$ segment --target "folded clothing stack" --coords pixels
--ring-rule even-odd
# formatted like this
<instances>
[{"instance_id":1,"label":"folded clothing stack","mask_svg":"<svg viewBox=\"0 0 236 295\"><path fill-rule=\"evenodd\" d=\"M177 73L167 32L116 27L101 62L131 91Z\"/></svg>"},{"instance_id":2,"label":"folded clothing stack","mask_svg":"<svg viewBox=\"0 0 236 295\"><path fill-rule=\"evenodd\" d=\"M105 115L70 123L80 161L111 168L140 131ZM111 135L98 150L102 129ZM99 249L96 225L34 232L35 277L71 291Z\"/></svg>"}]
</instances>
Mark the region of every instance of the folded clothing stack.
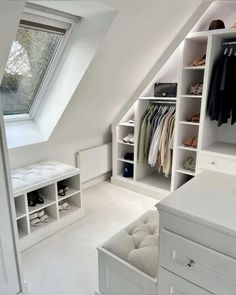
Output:
<instances>
[{"instance_id":1,"label":"folded clothing stack","mask_svg":"<svg viewBox=\"0 0 236 295\"><path fill-rule=\"evenodd\" d=\"M29 216L30 220L30 225L34 227L38 227L39 226L43 223L47 223L49 218L49 217L45 212L44 210L40 210L40 211L34 213Z\"/></svg>"}]
</instances>

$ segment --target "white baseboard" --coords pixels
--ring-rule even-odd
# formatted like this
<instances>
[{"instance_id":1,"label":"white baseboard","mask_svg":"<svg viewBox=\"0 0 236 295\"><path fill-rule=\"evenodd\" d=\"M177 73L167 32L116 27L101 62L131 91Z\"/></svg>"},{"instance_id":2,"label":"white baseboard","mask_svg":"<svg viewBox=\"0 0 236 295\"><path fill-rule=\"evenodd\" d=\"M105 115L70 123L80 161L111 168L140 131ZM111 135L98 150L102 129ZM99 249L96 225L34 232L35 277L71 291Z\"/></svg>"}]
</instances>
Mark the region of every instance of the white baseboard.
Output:
<instances>
[{"instance_id":1,"label":"white baseboard","mask_svg":"<svg viewBox=\"0 0 236 295\"><path fill-rule=\"evenodd\" d=\"M82 188L83 190L95 185L102 182L110 179L112 174L110 173L112 172L108 172L108 173L102 175L98 177L91 180L87 181L83 183L82 184Z\"/></svg>"},{"instance_id":2,"label":"white baseboard","mask_svg":"<svg viewBox=\"0 0 236 295\"><path fill-rule=\"evenodd\" d=\"M103 294L97 291L95 291L95 295L103 295Z\"/></svg>"}]
</instances>

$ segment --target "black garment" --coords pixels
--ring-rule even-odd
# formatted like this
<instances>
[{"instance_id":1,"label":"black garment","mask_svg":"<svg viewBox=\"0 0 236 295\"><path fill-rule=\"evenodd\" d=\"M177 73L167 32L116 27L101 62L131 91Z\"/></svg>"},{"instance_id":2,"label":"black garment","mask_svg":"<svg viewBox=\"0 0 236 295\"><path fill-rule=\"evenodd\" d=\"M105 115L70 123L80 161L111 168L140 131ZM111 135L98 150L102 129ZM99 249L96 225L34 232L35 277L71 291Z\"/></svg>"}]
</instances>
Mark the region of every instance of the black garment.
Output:
<instances>
[{"instance_id":1,"label":"black garment","mask_svg":"<svg viewBox=\"0 0 236 295\"><path fill-rule=\"evenodd\" d=\"M218 126L227 123L229 118L232 118L231 123L233 125L236 121L236 103L234 97L236 93L235 82L236 62L236 58L233 54L232 56L224 55L223 50L217 59L213 67L207 104L207 112L211 120L215 120L218 122Z\"/></svg>"}]
</instances>

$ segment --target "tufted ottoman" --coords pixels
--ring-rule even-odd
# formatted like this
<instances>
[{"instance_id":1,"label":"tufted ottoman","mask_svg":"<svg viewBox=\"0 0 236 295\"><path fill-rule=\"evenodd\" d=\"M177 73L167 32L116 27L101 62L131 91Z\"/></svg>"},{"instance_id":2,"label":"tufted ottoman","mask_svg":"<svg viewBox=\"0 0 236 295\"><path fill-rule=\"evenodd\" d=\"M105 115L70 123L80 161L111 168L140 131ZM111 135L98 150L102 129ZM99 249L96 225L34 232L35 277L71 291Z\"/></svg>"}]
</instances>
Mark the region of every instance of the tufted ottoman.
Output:
<instances>
[{"instance_id":1,"label":"tufted ottoman","mask_svg":"<svg viewBox=\"0 0 236 295\"><path fill-rule=\"evenodd\" d=\"M99 292L96 294L107 295L157 295L157 280L158 258L158 249L159 219L158 212L153 210L148 212L116 234L107 241L98 249L99 269Z\"/></svg>"}]
</instances>

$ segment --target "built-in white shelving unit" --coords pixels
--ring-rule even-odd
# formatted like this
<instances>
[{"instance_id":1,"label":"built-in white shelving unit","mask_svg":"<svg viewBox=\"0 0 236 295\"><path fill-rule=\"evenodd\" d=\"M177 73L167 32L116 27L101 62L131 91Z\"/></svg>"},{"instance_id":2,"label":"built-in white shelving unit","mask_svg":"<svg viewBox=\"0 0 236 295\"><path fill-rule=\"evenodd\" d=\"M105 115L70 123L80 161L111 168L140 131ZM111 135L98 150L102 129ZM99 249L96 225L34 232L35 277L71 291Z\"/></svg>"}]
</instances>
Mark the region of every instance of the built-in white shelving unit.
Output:
<instances>
[{"instance_id":1,"label":"built-in white shelving unit","mask_svg":"<svg viewBox=\"0 0 236 295\"><path fill-rule=\"evenodd\" d=\"M206 108L212 71L215 60L221 49L221 41L228 38L236 38L236 29L231 27L236 19L236 4L232 1L221 1L211 5L209 10L200 20L177 49L176 52L151 82L120 122L117 126L113 126L113 173L112 182L136 191L158 198L175 190L191 179L198 173L204 169L209 169L234 174L236 175L236 124L232 126L230 123L218 127L216 122L209 119ZM166 178L154 168L148 167L148 165L137 162L140 120L145 110L152 101L156 100L164 102L171 99L176 102L175 139L174 138L172 173L170 177ZM178 82L177 98L162 98L154 97L154 82ZM120 161L127 152L134 152L133 171L133 177L129 178L122 177L122 174L124 162ZM208 27L212 19L219 18L224 20L227 29L212 30L209 32ZM197 95L189 94L190 87L198 83L203 83L203 92ZM184 169L184 162L189 157L193 158L196 163L195 171ZM134 133L134 145L126 145L122 143L122 139L129 133ZM192 66L192 62L195 58L205 56L206 61L205 65L196 66ZM198 138L197 147L185 146L183 142L192 137ZM199 122L189 122L187 118L198 113L201 116ZM134 117L135 124L131 127L124 123Z\"/></svg>"},{"instance_id":2,"label":"built-in white shelving unit","mask_svg":"<svg viewBox=\"0 0 236 295\"><path fill-rule=\"evenodd\" d=\"M82 205L82 196L80 180L80 170L75 168L72 172L62 174L56 177L49 178L45 181L40 181L35 184L14 192L14 217L16 218L19 241L20 250L24 250L29 247L46 238L56 232L60 229L74 222L85 215L85 211ZM49 217L46 223L42 222L36 227L30 225L30 215L43 209L45 213ZM36 190L37 190L40 196L44 199L44 204L38 204L33 207L28 206L28 198L29 193ZM68 188L64 196L59 196L57 190L57 184L62 181ZM70 208L61 212L59 210L59 205L63 202L67 202Z\"/></svg>"}]
</instances>

